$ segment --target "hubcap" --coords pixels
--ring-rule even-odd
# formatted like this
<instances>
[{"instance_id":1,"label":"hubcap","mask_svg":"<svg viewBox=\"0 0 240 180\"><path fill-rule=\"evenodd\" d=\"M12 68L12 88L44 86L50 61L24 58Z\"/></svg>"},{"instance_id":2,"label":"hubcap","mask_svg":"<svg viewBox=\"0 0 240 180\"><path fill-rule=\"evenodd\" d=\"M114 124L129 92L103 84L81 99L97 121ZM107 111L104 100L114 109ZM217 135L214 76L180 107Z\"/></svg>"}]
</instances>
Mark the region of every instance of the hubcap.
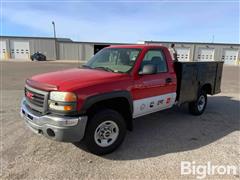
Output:
<instances>
[{"instance_id":1,"label":"hubcap","mask_svg":"<svg viewBox=\"0 0 240 180\"><path fill-rule=\"evenodd\" d=\"M199 111L202 111L205 105L206 101L204 96L202 95L199 97L198 104L197 106Z\"/></svg>"},{"instance_id":2,"label":"hubcap","mask_svg":"<svg viewBox=\"0 0 240 180\"><path fill-rule=\"evenodd\" d=\"M110 120L109 120L101 123L96 129L94 135L94 139L97 145L99 145L101 147L106 147L112 145L116 140L119 134L119 130L118 125L114 122Z\"/></svg>"}]
</instances>

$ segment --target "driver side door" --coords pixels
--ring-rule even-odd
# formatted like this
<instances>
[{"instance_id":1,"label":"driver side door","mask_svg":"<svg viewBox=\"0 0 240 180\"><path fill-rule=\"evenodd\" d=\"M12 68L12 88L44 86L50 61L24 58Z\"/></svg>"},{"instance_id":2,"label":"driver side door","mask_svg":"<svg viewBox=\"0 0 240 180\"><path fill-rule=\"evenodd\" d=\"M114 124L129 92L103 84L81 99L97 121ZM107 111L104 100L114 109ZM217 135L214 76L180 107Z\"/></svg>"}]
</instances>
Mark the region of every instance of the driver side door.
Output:
<instances>
[{"instance_id":1,"label":"driver side door","mask_svg":"<svg viewBox=\"0 0 240 180\"><path fill-rule=\"evenodd\" d=\"M173 81L174 79L169 72L166 59L164 53L161 49L149 49L146 53L142 61L140 72L144 65L148 65L150 64L156 66L157 72L153 74L146 75L138 75L138 79L134 83L133 94L134 98L133 104L134 108L133 117L137 117L155 112L161 110L172 107L175 102L176 94L176 90L175 92L176 85Z\"/></svg>"}]
</instances>

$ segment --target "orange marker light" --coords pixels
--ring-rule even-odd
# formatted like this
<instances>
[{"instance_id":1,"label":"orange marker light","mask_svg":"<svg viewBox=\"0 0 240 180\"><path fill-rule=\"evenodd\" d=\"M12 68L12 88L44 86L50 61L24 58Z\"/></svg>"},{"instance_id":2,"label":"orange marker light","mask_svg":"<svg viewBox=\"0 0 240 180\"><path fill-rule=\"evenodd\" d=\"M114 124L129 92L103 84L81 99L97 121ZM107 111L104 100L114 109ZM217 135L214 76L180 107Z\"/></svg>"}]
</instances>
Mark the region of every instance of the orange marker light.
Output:
<instances>
[{"instance_id":1,"label":"orange marker light","mask_svg":"<svg viewBox=\"0 0 240 180\"><path fill-rule=\"evenodd\" d=\"M64 106L64 110L67 111L71 111L72 110L72 106Z\"/></svg>"}]
</instances>

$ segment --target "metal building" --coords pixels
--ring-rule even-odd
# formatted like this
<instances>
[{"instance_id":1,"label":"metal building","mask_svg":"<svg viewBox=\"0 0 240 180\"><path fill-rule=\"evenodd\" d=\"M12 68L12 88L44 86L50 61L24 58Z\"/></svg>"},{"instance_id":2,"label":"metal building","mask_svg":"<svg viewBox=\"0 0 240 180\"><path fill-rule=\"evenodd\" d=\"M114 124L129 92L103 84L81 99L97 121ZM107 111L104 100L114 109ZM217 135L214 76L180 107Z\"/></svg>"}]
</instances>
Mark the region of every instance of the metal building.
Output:
<instances>
[{"instance_id":1,"label":"metal building","mask_svg":"<svg viewBox=\"0 0 240 180\"><path fill-rule=\"evenodd\" d=\"M36 52L40 52L44 54L48 60L54 60L58 59L63 60L73 60L86 61L90 58L97 52L101 49L110 45L117 44L122 44L120 43L113 43L91 42L77 42L67 38L60 38L54 39L56 38L36 37L24 37L4 36L0 36L0 60L16 59L17 60L25 60L29 59L30 61L30 56Z\"/></svg>"},{"instance_id":2,"label":"metal building","mask_svg":"<svg viewBox=\"0 0 240 180\"><path fill-rule=\"evenodd\" d=\"M55 40L52 38L48 38L28 37L15 37L1 36L0 39L0 54L1 60L14 59L20 59L18 60L25 59L30 59L30 55L34 53L35 52L41 52L46 55L47 59L56 59L56 53Z\"/></svg>"},{"instance_id":3,"label":"metal building","mask_svg":"<svg viewBox=\"0 0 240 180\"><path fill-rule=\"evenodd\" d=\"M216 43L205 43L185 42L167 42L149 41L145 41L142 43L149 44L161 44L168 47L173 43L175 44L175 47L177 51L179 61L224 61L226 65L227 64L235 65L240 63L240 44L236 44Z\"/></svg>"},{"instance_id":4,"label":"metal building","mask_svg":"<svg viewBox=\"0 0 240 180\"><path fill-rule=\"evenodd\" d=\"M77 42L67 38L59 38L35 37L24 37L4 36L0 36L0 60L17 59L15 60L30 59L30 55L36 52L40 52L47 56L47 60L54 60L58 59L63 60L76 60L85 62L101 49L110 45L127 44L125 43L114 43L92 42ZM225 61L225 64L233 64L231 65L239 64L240 58L240 44L213 43L180 42L144 41L140 43L149 44L160 44L169 47L171 43L174 43L178 54L178 59L181 61L214 61L221 60Z\"/></svg>"}]
</instances>

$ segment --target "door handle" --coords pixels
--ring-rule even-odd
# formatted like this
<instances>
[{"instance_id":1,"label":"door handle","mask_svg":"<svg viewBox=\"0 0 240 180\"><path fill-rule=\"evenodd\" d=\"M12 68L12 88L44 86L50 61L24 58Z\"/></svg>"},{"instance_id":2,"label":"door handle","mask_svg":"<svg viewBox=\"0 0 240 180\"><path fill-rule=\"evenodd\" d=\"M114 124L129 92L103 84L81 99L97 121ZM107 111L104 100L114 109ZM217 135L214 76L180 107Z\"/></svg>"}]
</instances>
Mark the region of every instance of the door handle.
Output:
<instances>
[{"instance_id":1,"label":"door handle","mask_svg":"<svg viewBox=\"0 0 240 180\"><path fill-rule=\"evenodd\" d=\"M168 78L164 81L167 83L171 83L172 82L172 78Z\"/></svg>"}]
</instances>

